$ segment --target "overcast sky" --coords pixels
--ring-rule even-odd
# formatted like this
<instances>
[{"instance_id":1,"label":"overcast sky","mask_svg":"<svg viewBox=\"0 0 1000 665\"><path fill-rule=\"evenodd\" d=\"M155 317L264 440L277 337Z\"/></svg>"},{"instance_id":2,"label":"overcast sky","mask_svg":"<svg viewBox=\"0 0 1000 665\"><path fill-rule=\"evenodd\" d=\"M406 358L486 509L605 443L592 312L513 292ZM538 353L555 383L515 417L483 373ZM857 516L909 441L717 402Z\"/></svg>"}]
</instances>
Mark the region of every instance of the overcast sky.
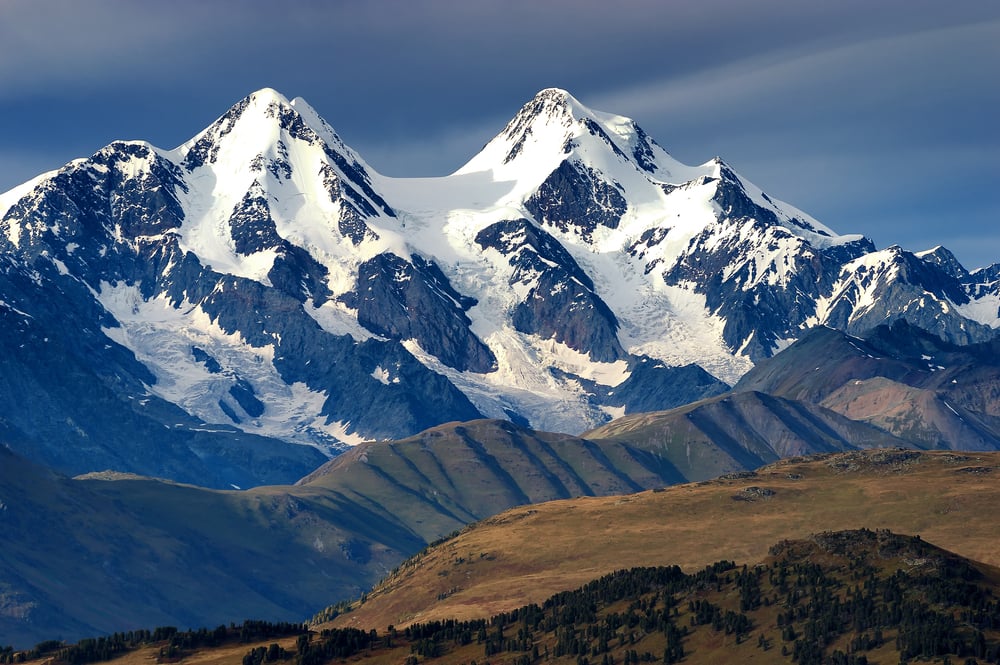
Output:
<instances>
[{"instance_id":1,"label":"overcast sky","mask_svg":"<svg viewBox=\"0 0 1000 665\"><path fill-rule=\"evenodd\" d=\"M825 3L796 0L529 0L465 1L173 0L0 0L0 192L117 139L144 139L166 149L184 142L252 91L267 86L307 100L374 168L388 175L442 175L461 167L539 88L563 87L591 108L630 116L680 161L695 165L718 155L766 191L810 213L840 233L865 233L881 248L895 243L913 251L944 244L970 269L1000 260L1000 3L993 0L841 0Z\"/></svg>"}]
</instances>

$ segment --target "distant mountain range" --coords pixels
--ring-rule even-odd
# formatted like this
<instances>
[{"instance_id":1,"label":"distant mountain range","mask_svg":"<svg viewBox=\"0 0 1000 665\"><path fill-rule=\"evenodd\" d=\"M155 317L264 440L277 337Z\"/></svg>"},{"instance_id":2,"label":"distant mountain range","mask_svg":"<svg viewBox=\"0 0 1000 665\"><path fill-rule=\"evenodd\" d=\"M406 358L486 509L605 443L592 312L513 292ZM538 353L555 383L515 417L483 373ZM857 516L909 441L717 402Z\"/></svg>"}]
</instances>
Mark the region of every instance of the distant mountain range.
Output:
<instances>
[{"instance_id":1,"label":"distant mountain range","mask_svg":"<svg viewBox=\"0 0 1000 665\"><path fill-rule=\"evenodd\" d=\"M708 479L724 473L755 468L786 457L859 448L887 448L896 447L977 451L1000 450L1000 341L960 346L946 342L901 320L890 326L879 326L864 340L823 326L811 330L780 354L760 362L740 380L731 392L667 411L628 415L582 435L589 439L612 439L657 452L673 462L689 480Z\"/></svg>"},{"instance_id":2,"label":"distant mountain range","mask_svg":"<svg viewBox=\"0 0 1000 665\"><path fill-rule=\"evenodd\" d=\"M401 439L453 420L506 419L520 427L577 434L627 414L665 410L716 397L738 382L740 393L690 409L687 422L703 422L708 409L726 409L733 424L749 409L798 414L803 427L823 427L829 449L899 440L923 446L996 447L995 406L960 390L976 373L952 368L916 384L903 376L862 377L825 394L767 384L761 366L817 325L866 338L879 326L903 320L944 340L940 349L906 360L918 374L959 345L990 344L1000 328L1000 264L970 273L943 247L915 255L895 247L879 251L862 235L839 235L804 213L771 197L716 159L694 168L678 163L628 118L589 110L565 91L544 89L474 158L448 178L394 179L375 173L306 102L263 89L240 101L209 127L173 151L140 142L118 142L0 196L0 433L17 453L69 474L112 469L220 488L295 482L350 445L373 439ZM728 452L737 467L773 454L736 441L750 453ZM923 395L924 422L915 423L904 405ZM863 396L879 393L898 405L881 411ZM789 438L776 454L815 448Z\"/></svg>"}]
</instances>

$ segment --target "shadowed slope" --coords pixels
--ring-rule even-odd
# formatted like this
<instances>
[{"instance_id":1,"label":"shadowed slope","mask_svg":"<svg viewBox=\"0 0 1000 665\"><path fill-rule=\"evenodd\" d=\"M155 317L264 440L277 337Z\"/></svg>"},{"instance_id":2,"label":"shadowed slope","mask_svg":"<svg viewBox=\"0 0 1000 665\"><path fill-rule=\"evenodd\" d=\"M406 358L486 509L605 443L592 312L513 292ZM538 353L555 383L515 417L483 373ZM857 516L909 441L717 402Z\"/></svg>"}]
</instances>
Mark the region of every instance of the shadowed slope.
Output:
<instances>
[{"instance_id":1,"label":"shadowed slope","mask_svg":"<svg viewBox=\"0 0 1000 665\"><path fill-rule=\"evenodd\" d=\"M908 446L962 450L995 450L1000 448L1000 342L958 347L902 321L878 328L864 341L827 328L816 328L778 355L762 362L742 378L733 391L760 391L784 398L818 404L854 420L872 425L905 441Z\"/></svg>"},{"instance_id":2,"label":"shadowed slope","mask_svg":"<svg viewBox=\"0 0 1000 665\"><path fill-rule=\"evenodd\" d=\"M333 460L300 482L301 489L335 491L388 518L398 520L428 541L513 506L570 497L624 494L678 482L685 478L668 460L632 445L617 441L594 442L568 435L533 431L506 421L482 420L465 423L443 425L398 442L363 444Z\"/></svg>"},{"instance_id":3,"label":"shadowed slope","mask_svg":"<svg viewBox=\"0 0 1000 665\"><path fill-rule=\"evenodd\" d=\"M5 536L0 558L0 642L23 646L54 637L65 638L164 625L205 626L252 616L299 621L333 597L355 596L407 554L423 546L423 541L378 516L333 495L322 502L290 493L290 488L261 488L246 492L223 492L116 474L114 480L70 479L33 465L0 447L0 525Z\"/></svg>"},{"instance_id":4,"label":"shadowed slope","mask_svg":"<svg viewBox=\"0 0 1000 665\"><path fill-rule=\"evenodd\" d=\"M0 520L6 543L0 550L0 636L21 646L55 635L69 637L162 625L200 626L226 623L251 616L273 620L302 621L335 598L355 598L405 557L455 529L515 505L560 498L628 493L684 480L672 465L651 454L618 442L594 443L566 435L535 433L500 420L446 425L397 443L362 444L314 473L297 486L263 487L241 492L211 490L123 474L104 473L73 479L57 475L0 448Z\"/></svg>"}]
</instances>

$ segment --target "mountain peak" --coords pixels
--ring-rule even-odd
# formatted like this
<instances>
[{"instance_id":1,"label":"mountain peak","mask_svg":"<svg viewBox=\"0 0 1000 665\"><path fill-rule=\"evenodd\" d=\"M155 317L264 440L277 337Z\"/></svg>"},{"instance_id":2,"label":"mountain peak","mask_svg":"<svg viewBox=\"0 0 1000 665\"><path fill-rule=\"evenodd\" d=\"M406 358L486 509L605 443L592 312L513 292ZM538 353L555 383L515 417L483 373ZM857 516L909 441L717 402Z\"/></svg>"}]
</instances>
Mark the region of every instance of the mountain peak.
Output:
<instances>
[{"instance_id":1,"label":"mountain peak","mask_svg":"<svg viewBox=\"0 0 1000 665\"><path fill-rule=\"evenodd\" d=\"M961 280L966 279L969 275L968 271L964 268L954 255L954 254L944 247L939 245L929 250L922 252L917 252L916 256L925 261L936 265L950 275Z\"/></svg>"},{"instance_id":2,"label":"mountain peak","mask_svg":"<svg viewBox=\"0 0 1000 665\"><path fill-rule=\"evenodd\" d=\"M550 87L540 90L534 97L535 100L542 99L556 99L564 101L571 100L576 101L570 93L564 89L556 87Z\"/></svg>"},{"instance_id":3,"label":"mountain peak","mask_svg":"<svg viewBox=\"0 0 1000 665\"><path fill-rule=\"evenodd\" d=\"M481 152L457 172L462 173L492 171L498 180L518 180L535 182L551 173L567 157L585 144L592 146L594 154L611 151L610 161L635 162L639 168L651 172L656 171L655 158L650 140L632 120L621 116L593 111L564 89L547 88L540 91L522 107L506 126Z\"/></svg>"},{"instance_id":4,"label":"mountain peak","mask_svg":"<svg viewBox=\"0 0 1000 665\"><path fill-rule=\"evenodd\" d=\"M241 145L240 152L250 152L249 158L265 147L278 141L282 129L291 130L293 125L306 126L298 112L294 109L288 99L272 88L263 88L239 100L210 126L186 143L178 148L177 152L183 155L184 165L189 171L209 163L216 163L223 143ZM300 129L296 134L303 134Z\"/></svg>"},{"instance_id":5,"label":"mountain peak","mask_svg":"<svg viewBox=\"0 0 1000 665\"><path fill-rule=\"evenodd\" d=\"M537 117L542 116L552 118L567 116L577 119L582 115L588 115L592 113L566 90L552 87L544 89L538 92L533 99L523 106L518 116L527 115Z\"/></svg>"},{"instance_id":6,"label":"mountain peak","mask_svg":"<svg viewBox=\"0 0 1000 665\"><path fill-rule=\"evenodd\" d=\"M264 87L248 95L248 98L251 99L269 102L275 102L287 104L289 103L289 99L275 89L270 87Z\"/></svg>"},{"instance_id":7,"label":"mountain peak","mask_svg":"<svg viewBox=\"0 0 1000 665\"><path fill-rule=\"evenodd\" d=\"M581 119L593 117L593 113L581 104L566 91L558 88L547 88L538 93L524 105L493 142L502 141L506 150L502 163L510 164L533 142L543 143L550 153L554 147L558 155L568 151L568 141L580 131L576 126Z\"/></svg>"},{"instance_id":8,"label":"mountain peak","mask_svg":"<svg viewBox=\"0 0 1000 665\"><path fill-rule=\"evenodd\" d=\"M354 150L347 146L330 125L301 96L291 100L273 88L265 87L250 94L234 104L210 126L175 150L175 155L189 171L218 161L220 153L229 145L235 152L237 162L255 159L260 154L270 151L284 152L294 141L313 146L326 153L344 171L366 171L368 167ZM362 177L367 182L367 174Z\"/></svg>"},{"instance_id":9,"label":"mountain peak","mask_svg":"<svg viewBox=\"0 0 1000 665\"><path fill-rule=\"evenodd\" d=\"M242 120L265 118L279 119L288 114L297 114L297 110L293 106L289 99L273 88L265 87L250 94L237 102L210 127L209 131L222 125L230 128Z\"/></svg>"}]
</instances>

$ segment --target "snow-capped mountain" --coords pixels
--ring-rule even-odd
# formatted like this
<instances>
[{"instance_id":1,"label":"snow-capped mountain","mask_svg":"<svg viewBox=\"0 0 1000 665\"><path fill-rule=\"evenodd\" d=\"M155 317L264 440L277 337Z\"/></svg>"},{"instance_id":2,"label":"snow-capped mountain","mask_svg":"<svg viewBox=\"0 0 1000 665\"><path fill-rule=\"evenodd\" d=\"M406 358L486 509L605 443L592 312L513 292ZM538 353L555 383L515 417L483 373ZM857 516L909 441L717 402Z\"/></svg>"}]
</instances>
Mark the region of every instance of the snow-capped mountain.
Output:
<instances>
[{"instance_id":1,"label":"snow-capped mountain","mask_svg":"<svg viewBox=\"0 0 1000 665\"><path fill-rule=\"evenodd\" d=\"M678 163L628 118L592 111L561 89L542 90L474 159L448 177L400 179L379 175L306 103L265 88L239 102L210 127L173 151L140 142L118 142L0 196L0 310L6 354L0 423L23 450L72 472L111 467L213 484L270 482L315 463L316 448L329 452L364 439L401 437L442 422L486 416L506 418L553 431L579 432L623 413L668 408L717 393L818 323L857 333L902 317L960 343L995 337L1000 321L997 266L970 274L943 248L917 255L893 248L879 252L861 235L842 236L749 183L718 158L694 168Z\"/></svg>"}]
</instances>

